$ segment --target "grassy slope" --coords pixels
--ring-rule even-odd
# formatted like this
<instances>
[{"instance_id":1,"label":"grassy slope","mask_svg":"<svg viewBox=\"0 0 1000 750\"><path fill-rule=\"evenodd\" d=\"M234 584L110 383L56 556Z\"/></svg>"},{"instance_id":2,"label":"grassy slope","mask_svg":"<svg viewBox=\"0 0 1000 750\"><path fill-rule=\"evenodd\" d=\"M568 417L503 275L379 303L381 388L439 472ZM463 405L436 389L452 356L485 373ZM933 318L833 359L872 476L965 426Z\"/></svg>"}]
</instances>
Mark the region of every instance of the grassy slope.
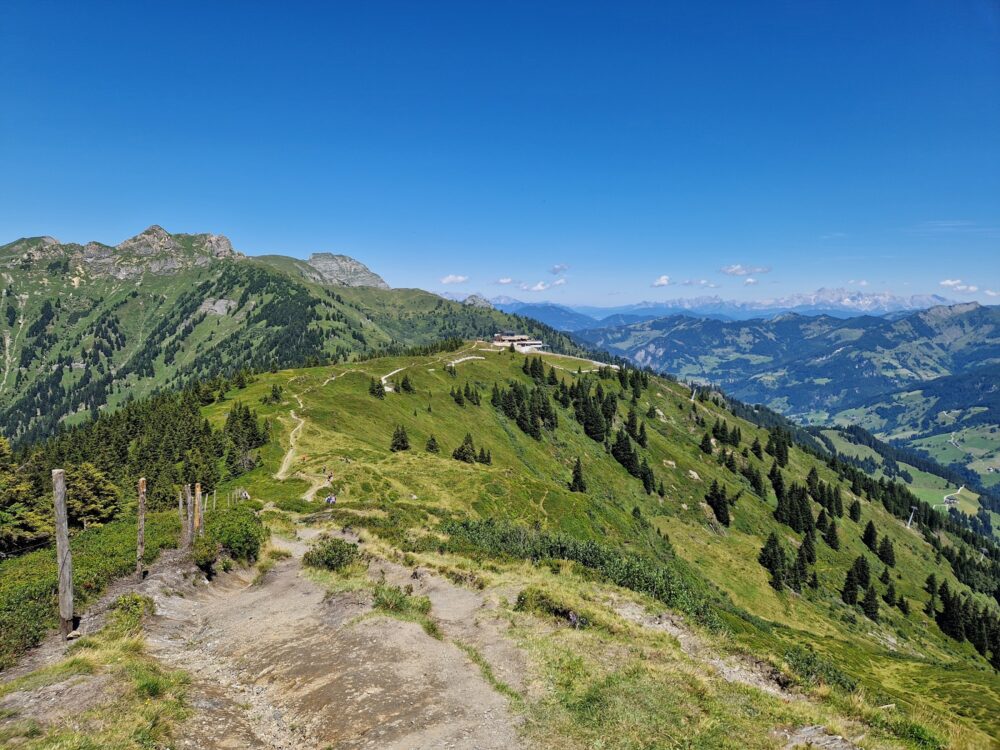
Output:
<instances>
[{"instance_id":1,"label":"grassy slope","mask_svg":"<svg viewBox=\"0 0 1000 750\"><path fill-rule=\"evenodd\" d=\"M734 624L729 648L780 657L786 644L811 643L853 675L877 701L895 702L931 726L949 728L954 743L972 747L996 731L1000 694L995 673L966 645L946 639L923 613L922 583L930 572L961 588L945 563L937 563L931 549L917 533L866 501L860 525L845 517L840 524L841 549L836 552L818 543L820 591L800 596L773 592L755 558L768 532L778 530L794 550L797 536L772 521L773 497L765 503L746 492L736 506L732 528L722 534L707 522L707 508L699 502L712 478L734 490L745 489L744 481L698 451L702 430L690 420L686 388L657 379L639 404L643 413L651 400L664 416L650 423L650 463L667 487L666 500L648 496L561 408L559 430L539 443L528 438L487 404L492 383L523 377L520 357L494 352L475 352L486 359L459 363L457 379L445 373L444 365L472 351L418 358L388 358L352 365L289 371L264 376L237 396L254 404L276 382L286 389L283 405L257 407L279 426L283 445L266 448L264 465L239 482L262 500L296 497L326 472L332 472L342 517L355 517L395 543L405 544L403 528L418 536L433 528L441 518L469 514L518 520L598 539L655 556L665 552L654 527L667 533L676 551L744 609L777 625L770 636L747 625ZM840 603L838 593L847 566L865 551L859 536L869 517L894 541L899 562L892 574L897 591L909 599L912 611L907 619L894 609L877 626ZM369 378L382 376L403 366L418 390L412 395L390 393L383 402L367 395ZM493 466L459 464L448 456L468 430L493 453ZM273 479L295 422L291 410L307 419L298 439L292 478L282 483ZM468 381L483 390L484 405L458 407L447 391ZM582 456L590 492L579 496L564 489L575 457ZM414 450L397 455L387 451L394 425L405 425ZM815 460L793 449L789 477L802 481ZM563 377L572 377L578 363L547 357ZM432 432L443 447L440 457L423 452L423 444ZM710 423L722 410L709 404L699 406ZM764 433L743 422L744 443ZM227 407L222 403L207 410L214 420L222 420ZM833 474L820 465L821 478L833 482ZM876 577L883 566L872 564Z\"/></svg>"}]
</instances>

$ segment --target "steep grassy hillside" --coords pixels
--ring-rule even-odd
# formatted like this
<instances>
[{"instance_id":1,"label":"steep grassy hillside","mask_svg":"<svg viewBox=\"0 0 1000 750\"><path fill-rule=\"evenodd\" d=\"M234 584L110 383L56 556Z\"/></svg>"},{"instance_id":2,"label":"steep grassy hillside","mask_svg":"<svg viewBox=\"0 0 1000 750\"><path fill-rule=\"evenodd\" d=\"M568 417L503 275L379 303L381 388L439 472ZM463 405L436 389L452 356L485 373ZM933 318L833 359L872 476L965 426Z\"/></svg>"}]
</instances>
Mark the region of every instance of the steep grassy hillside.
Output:
<instances>
[{"instance_id":1,"label":"steep grassy hillside","mask_svg":"<svg viewBox=\"0 0 1000 750\"><path fill-rule=\"evenodd\" d=\"M864 492L853 492L850 471L791 446L782 474L786 487L817 481L840 491L844 510L859 501L859 520L823 509L837 521L837 549L815 533L816 557L799 592L772 586L758 556L772 533L792 559L804 536L775 519L776 494L765 478L761 497L744 475L752 468L766 476L775 459L750 450L755 440L767 446L770 435L711 400L692 399L689 389L658 377L638 386L585 361L545 355L542 383L523 371L524 357L471 345L460 351L420 357L391 357L363 362L266 374L228 398L255 404L280 437L262 450L263 465L233 481L261 500L361 528L413 560L472 577L483 585L541 589L547 613L584 612L598 628L585 637L571 630L524 634L554 699L528 711L544 727L585 743L604 736L606 746L640 747L628 738L685 724L705 727L717 720L752 733L748 746L771 746L760 723L782 723L787 705L753 689L728 708L718 702L734 699L661 669L681 657L641 639L630 648L620 597L632 597L654 613L665 604L717 652L766 662L806 692L833 727L840 721L860 722L868 736L865 746L988 747L999 730L1000 686L996 672L969 642L947 637L927 613L925 582L930 574L996 620L996 602L984 591L996 591L997 557L976 568L961 534L914 525L912 529ZM613 431L626 423L630 407L644 423L648 447L628 442L655 475L651 493L617 461L610 447L593 439L556 396L583 381L613 395ZM552 428L524 423L536 440L490 403L494 386L507 390L514 381L553 405L558 424ZM867 560L880 604L877 622L840 598L846 572L859 556ZM666 589L607 561L611 550L660 567ZM869 522L893 545L895 564L888 568L865 546L861 534ZM704 500L714 481L727 492L731 523L726 527ZM451 457L468 433L492 463L465 463ZM524 538L498 527L458 523L468 518L513 522L542 536ZM579 552L544 535L560 533L595 543L608 552ZM741 431L738 441L704 441L717 420ZM885 604L883 572L907 610ZM224 402L206 408L210 419L220 424L231 407ZM587 492L568 489L579 458ZM398 427L405 429L409 450L390 451ZM624 711L633 711L628 735L616 736ZM535 556L576 558L577 563L550 563ZM332 509L318 502L331 493L338 498ZM811 522L822 508L809 498ZM646 702L650 694L663 695L660 705ZM425 449L432 435L440 452ZM266 398L280 388L278 404Z\"/></svg>"}]
</instances>

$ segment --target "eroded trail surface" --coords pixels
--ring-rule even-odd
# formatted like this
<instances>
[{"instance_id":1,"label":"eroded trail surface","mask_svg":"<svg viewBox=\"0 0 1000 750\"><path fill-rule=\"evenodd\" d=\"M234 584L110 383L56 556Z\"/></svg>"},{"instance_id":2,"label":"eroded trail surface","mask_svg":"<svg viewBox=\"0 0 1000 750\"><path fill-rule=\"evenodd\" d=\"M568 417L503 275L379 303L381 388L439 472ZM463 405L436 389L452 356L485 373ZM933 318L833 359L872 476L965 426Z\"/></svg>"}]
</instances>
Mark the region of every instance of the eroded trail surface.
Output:
<instances>
[{"instance_id":1,"label":"eroded trail surface","mask_svg":"<svg viewBox=\"0 0 1000 750\"><path fill-rule=\"evenodd\" d=\"M475 622L475 613L485 605L476 595L425 574L423 582L443 608L443 641L431 637L417 624L374 614L366 591L331 595L301 575L300 558L307 546L302 541L280 541L294 556L278 563L258 585L250 582L247 575L222 575L212 583L181 592L166 590L154 592L157 614L147 627L150 651L165 663L188 671L192 676L190 698L196 713L180 730L177 746L207 748L515 748L525 746L516 734L517 721L506 701L483 678L478 668L449 637L450 600ZM516 682L516 656L499 653L505 676ZM401 578L406 570L385 562L387 578Z\"/></svg>"}]
</instances>

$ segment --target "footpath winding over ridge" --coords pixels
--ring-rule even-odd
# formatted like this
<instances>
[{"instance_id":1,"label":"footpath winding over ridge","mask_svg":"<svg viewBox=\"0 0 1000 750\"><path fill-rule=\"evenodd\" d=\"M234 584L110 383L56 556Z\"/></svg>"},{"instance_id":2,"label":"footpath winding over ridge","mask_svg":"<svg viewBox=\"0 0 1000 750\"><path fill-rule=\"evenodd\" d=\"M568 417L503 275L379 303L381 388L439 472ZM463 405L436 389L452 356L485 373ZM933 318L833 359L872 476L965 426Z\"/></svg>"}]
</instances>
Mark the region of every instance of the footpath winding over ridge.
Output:
<instances>
[{"instance_id":1,"label":"footpath winding over ridge","mask_svg":"<svg viewBox=\"0 0 1000 750\"><path fill-rule=\"evenodd\" d=\"M525 747L515 731L518 723L504 699L483 678L477 666L448 638L449 626L444 625L445 640L430 638L419 625L373 614L369 594L355 591L331 596L301 574L301 556L308 545L298 540L278 540L293 556L278 563L257 586L241 575L227 575L191 591L152 591L158 612L146 630L151 653L166 664L187 670L192 676L191 699L197 714L179 730L179 746L206 748L420 748L469 747L503 749ZM428 585L446 593L433 600L432 616L470 623L484 604L475 594L424 573ZM405 570L385 562L372 564L386 570L387 579L400 577ZM450 613L446 600L450 597L461 612ZM300 533L307 539L318 532L307 528ZM499 634L486 629L492 642Z\"/></svg>"}]
</instances>

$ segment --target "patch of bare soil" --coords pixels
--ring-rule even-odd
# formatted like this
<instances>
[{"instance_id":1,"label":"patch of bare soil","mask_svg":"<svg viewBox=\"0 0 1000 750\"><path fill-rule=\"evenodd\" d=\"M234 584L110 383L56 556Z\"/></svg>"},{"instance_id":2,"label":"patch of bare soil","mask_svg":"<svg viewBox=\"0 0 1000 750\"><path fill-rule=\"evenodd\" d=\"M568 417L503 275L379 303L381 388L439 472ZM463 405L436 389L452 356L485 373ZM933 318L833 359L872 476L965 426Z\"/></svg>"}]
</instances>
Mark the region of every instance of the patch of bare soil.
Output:
<instances>
[{"instance_id":1,"label":"patch of bare soil","mask_svg":"<svg viewBox=\"0 0 1000 750\"><path fill-rule=\"evenodd\" d=\"M619 601L614 607L617 614L627 620L648 628L664 631L675 637L684 653L713 667L717 674L727 681L751 686L786 700L801 700L802 696L789 691L779 672L767 662L746 657L729 656L724 658L710 651L696 634L685 625L682 619L668 612L652 615L635 602Z\"/></svg>"},{"instance_id":2,"label":"patch of bare soil","mask_svg":"<svg viewBox=\"0 0 1000 750\"><path fill-rule=\"evenodd\" d=\"M419 625L379 616L357 617L372 611L366 593L348 593L327 597L322 589L301 575L299 560L306 546L297 541L284 543L295 557L278 563L259 586L248 583L251 574L223 575L210 584L194 587L182 597L170 592L156 598L157 614L146 628L151 652L167 664L187 670L193 675L192 699L198 714L182 728L179 746L206 748L420 748L465 747L506 749L525 746L516 735L517 720L505 701L482 677L478 667L446 636L465 627L454 622L482 606L453 592L435 589L431 616L439 620L447 639L441 642L427 635Z\"/></svg>"},{"instance_id":3,"label":"patch of bare soil","mask_svg":"<svg viewBox=\"0 0 1000 750\"><path fill-rule=\"evenodd\" d=\"M432 604L432 616L447 639L473 647L489 665L496 678L519 692L533 692L526 656L507 635L508 623L499 616L499 602L479 592L456 585L447 579L422 568L411 569L388 561L378 560L370 566L369 575L402 587L411 586L414 594L427 596Z\"/></svg>"}]
</instances>

